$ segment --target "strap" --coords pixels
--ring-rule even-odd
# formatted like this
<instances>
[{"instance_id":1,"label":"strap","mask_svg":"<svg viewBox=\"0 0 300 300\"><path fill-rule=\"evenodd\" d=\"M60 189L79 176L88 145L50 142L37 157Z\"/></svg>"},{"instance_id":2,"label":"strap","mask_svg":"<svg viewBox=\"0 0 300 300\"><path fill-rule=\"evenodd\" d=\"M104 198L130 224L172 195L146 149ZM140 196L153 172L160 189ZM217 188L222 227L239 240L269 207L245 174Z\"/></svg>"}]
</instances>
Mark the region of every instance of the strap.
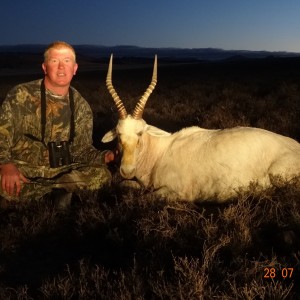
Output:
<instances>
[{"instance_id":1,"label":"strap","mask_svg":"<svg viewBox=\"0 0 300 300\"><path fill-rule=\"evenodd\" d=\"M69 94L70 108L71 112L70 129L70 134L69 141L71 144L74 140L75 134L75 119L74 110L75 112L74 103L73 91L70 87L69 89Z\"/></svg>"},{"instance_id":2,"label":"strap","mask_svg":"<svg viewBox=\"0 0 300 300\"><path fill-rule=\"evenodd\" d=\"M45 140L44 142L45 137L46 119L46 91L45 89L44 78L41 83L41 130L42 138L41 140L43 144L45 144ZM71 88L69 88L69 98L71 114L70 126L70 130L69 143L72 143L74 139L75 135L75 128L74 103L74 99L73 92Z\"/></svg>"},{"instance_id":3,"label":"strap","mask_svg":"<svg viewBox=\"0 0 300 300\"><path fill-rule=\"evenodd\" d=\"M46 94L45 89L44 78L41 83L41 88L40 86L41 92L41 130L42 138L41 140L43 144L45 144L44 139L45 135L46 117Z\"/></svg>"}]
</instances>

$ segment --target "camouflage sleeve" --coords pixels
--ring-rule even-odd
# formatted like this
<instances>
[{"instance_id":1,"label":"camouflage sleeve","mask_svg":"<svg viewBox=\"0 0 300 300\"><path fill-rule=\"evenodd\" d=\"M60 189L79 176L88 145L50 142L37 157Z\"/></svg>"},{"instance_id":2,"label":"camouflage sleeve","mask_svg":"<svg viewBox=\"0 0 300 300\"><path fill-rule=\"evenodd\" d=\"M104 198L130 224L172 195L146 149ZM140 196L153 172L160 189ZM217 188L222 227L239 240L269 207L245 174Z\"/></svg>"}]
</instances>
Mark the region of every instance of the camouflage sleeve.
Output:
<instances>
[{"instance_id":1,"label":"camouflage sleeve","mask_svg":"<svg viewBox=\"0 0 300 300\"><path fill-rule=\"evenodd\" d=\"M13 115L12 108L11 104L9 100L12 96L14 93L11 91L7 96L2 105L0 109L0 164L4 164L10 162L12 159L11 154L11 150L14 130L13 129L13 119L14 121Z\"/></svg>"},{"instance_id":2,"label":"camouflage sleeve","mask_svg":"<svg viewBox=\"0 0 300 300\"><path fill-rule=\"evenodd\" d=\"M89 105L85 99L76 91L74 96L75 104L75 136L74 141L71 147L72 154L75 162L87 162L93 164L104 164L104 152L100 151L93 146L92 134L93 130L93 116L92 111Z\"/></svg>"}]
</instances>

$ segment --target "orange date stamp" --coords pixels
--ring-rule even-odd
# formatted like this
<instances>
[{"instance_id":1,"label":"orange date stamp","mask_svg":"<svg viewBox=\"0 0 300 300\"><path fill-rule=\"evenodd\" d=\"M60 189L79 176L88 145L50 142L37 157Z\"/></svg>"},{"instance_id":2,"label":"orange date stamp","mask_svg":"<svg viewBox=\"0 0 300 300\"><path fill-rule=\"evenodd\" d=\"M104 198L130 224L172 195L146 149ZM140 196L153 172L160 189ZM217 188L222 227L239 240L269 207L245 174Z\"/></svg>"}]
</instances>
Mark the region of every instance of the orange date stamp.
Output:
<instances>
[{"instance_id":1,"label":"orange date stamp","mask_svg":"<svg viewBox=\"0 0 300 300\"><path fill-rule=\"evenodd\" d=\"M264 274L263 278L266 279L282 279L293 278L294 270L294 268L293 267L287 268L277 269L273 267L267 267L265 268L264 269Z\"/></svg>"}]
</instances>

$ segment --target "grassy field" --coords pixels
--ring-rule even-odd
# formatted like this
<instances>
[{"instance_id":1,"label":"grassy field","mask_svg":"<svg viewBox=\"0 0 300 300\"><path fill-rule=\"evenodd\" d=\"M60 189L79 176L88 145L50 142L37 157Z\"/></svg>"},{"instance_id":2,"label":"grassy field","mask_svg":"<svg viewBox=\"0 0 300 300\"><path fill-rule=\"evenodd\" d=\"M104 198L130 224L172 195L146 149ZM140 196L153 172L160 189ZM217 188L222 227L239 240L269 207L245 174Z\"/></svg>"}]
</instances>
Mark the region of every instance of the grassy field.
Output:
<instances>
[{"instance_id":1,"label":"grassy field","mask_svg":"<svg viewBox=\"0 0 300 300\"><path fill-rule=\"evenodd\" d=\"M133 191L119 188L120 176L116 165L112 165L113 181L111 189L94 193L80 193L69 211L61 212L54 207L50 198L46 197L39 202L13 203L7 208L0 208L0 299L186 299L299 299L300 264L300 191L292 184L279 188L272 188L258 195L252 194L250 190L227 203L220 205L197 202L169 201L154 197L148 190ZM186 63L159 63L158 74L158 83L147 104L143 117L148 123L173 132L183 127L195 125L207 128L224 128L238 126L251 126L263 128L300 140L300 59L282 59L269 58L258 60ZM98 70L82 62L83 67L74 78L73 84L89 102L94 112L94 145L101 150L115 145L103 145L100 141L104 133L117 123L117 114L112 100L105 86L106 66L108 62L102 61ZM150 83L152 71L152 61L115 60L114 86L129 112ZM14 84L39 78L39 74L16 74L0 77L0 103Z\"/></svg>"}]
</instances>

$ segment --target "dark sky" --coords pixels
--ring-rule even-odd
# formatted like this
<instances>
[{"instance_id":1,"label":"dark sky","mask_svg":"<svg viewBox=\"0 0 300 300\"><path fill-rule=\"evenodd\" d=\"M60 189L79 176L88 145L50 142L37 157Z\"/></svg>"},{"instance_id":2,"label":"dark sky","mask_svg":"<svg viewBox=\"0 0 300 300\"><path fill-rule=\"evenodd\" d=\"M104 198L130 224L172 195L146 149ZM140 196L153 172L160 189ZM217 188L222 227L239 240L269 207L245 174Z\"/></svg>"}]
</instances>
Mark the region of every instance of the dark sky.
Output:
<instances>
[{"instance_id":1,"label":"dark sky","mask_svg":"<svg viewBox=\"0 0 300 300\"><path fill-rule=\"evenodd\" d=\"M108 46L123 45L132 45L144 47L165 47L198 48L214 47L229 50L260 50L300 52L300 0L294 0L155 0L151 1L141 0L62 0L58 1L42 0L1 0L0 45L29 44L47 44L55 40L64 40L74 45L79 44L92 44Z\"/></svg>"}]
</instances>

